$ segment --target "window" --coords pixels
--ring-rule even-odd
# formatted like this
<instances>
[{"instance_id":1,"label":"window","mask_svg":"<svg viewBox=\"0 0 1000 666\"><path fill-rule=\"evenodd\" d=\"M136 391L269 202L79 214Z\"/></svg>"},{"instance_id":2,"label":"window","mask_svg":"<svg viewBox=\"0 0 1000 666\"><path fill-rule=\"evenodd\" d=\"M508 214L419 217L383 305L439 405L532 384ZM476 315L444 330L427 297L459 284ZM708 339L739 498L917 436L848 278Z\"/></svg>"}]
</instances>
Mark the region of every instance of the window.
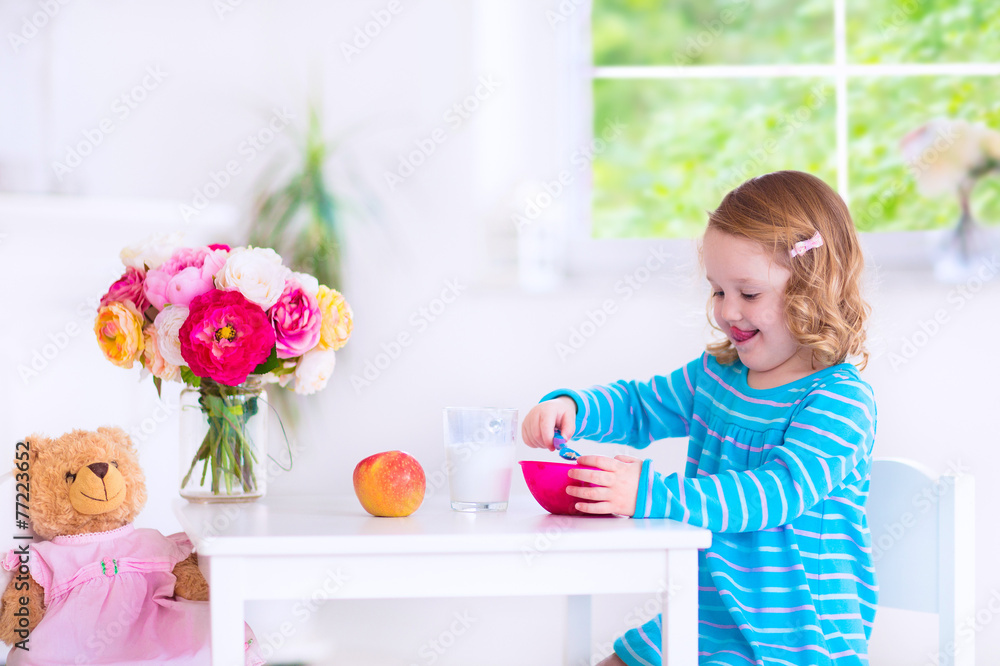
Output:
<instances>
[{"instance_id":1,"label":"window","mask_svg":"<svg viewBox=\"0 0 1000 666\"><path fill-rule=\"evenodd\" d=\"M592 236L598 239L693 237L701 233L707 214L728 190L746 178L777 169L799 169L816 174L836 188L849 203L857 225L863 231L926 230L953 224L959 215L957 198L930 199L919 193L898 147L903 136L935 117L960 118L1000 130L1000 40L988 32L1000 22L1000 3L956 0L610 0L593 0L591 21L593 121L594 139L617 131L593 163ZM973 191L973 209L980 220L1000 222L1000 178L986 178Z\"/></svg>"}]
</instances>

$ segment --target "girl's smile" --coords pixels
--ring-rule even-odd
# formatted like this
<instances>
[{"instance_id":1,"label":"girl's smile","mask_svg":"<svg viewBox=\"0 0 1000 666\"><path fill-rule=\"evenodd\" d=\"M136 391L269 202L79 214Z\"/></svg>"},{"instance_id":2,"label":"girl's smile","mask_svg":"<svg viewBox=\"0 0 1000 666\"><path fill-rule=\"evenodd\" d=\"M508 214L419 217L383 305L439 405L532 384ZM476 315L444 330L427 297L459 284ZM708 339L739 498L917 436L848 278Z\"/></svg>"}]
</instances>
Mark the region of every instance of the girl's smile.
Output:
<instances>
[{"instance_id":1,"label":"girl's smile","mask_svg":"<svg viewBox=\"0 0 1000 666\"><path fill-rule=\"evenodd\" d=\"M788 329L785 312L785 287L790 276L789 270L773 261L760 245L748 239L709 229L703 240L703 255L708 279L713 291L713 317L718 327L727 334L742 362L748 369L748 382L752 388L771 388L797 380L814 372L809 349L800 345Z\"/></svg>"}]
</instances>

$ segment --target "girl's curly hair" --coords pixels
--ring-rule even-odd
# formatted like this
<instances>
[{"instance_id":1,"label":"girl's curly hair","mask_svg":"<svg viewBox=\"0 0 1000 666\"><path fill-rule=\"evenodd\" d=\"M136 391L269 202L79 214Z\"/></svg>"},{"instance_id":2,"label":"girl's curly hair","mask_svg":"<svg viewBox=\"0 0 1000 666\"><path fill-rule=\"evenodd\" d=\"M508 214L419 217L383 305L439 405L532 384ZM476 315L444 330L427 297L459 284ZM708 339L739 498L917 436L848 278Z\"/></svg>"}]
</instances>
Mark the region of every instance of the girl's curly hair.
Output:
<instances>
[{"instance_id":1,"label":"girl's curly hair","mask_svg":"<svg viewBox=\"0 0 1000 666\"><path fill-rule=\"evenodd\" d=\"M785 289L785 314L789 331L800 344L811 349L814 367L824 367L857 357L856 365L862 370L868 362L865 325L871 309L860 293L864 261L856 231L847 206L838 194L821 179L800 171L777 171L748 180L727 194L717 209L709 214L708 228L757 242L773 257L773 261L792 272ZM709 344L706 349L722 363L729 364L736 360L738 353L727 338ZM812 238L818 231L824 244L794 257L789 254L796 243ZM712 319L709 301L709 322L718 330Z\"/></svg>"}]
</instances>

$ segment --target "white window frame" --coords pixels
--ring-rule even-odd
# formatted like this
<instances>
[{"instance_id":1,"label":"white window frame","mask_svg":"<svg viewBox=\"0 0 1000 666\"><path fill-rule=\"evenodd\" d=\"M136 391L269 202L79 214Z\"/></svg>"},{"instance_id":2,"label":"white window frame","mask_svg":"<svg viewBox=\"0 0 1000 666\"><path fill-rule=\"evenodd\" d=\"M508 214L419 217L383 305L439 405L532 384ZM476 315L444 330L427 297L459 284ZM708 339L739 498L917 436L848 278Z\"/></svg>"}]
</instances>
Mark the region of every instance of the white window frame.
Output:
<instances>
[{"instance_id":1,"label":"white window frame","mask_svg":"<svg viewBox=\"0 0 1000 666\"><path fill-rule=\"evenodd\" d=\"M584 0L586 11L577 11L567 45L570 108L584 111L569 114L574 145L593 139L593 107L592 92L594 80L655 79L663 80L749 78L805 78L824 77L835 81L836 164L838 193L850 204L849 177L847 84L850 79L856 77L972 76L1000 77L1000 63L976 63L873 65L847 63L846 0L834 0L834 63L813 65L759 65L593 66L590 40L592 0ZM592 238L591 184L588 178L585 187L578 188L570 214L574 223L570 225L566 266L571 280L630 269L656 248L665 248L685 263L692 259L694 242L676 239L596 240ZM861 232L861 239L869 258L883 267L929 270L928 248L943 231L908 231L904 232Z\"/></svg>"}]
</instances>

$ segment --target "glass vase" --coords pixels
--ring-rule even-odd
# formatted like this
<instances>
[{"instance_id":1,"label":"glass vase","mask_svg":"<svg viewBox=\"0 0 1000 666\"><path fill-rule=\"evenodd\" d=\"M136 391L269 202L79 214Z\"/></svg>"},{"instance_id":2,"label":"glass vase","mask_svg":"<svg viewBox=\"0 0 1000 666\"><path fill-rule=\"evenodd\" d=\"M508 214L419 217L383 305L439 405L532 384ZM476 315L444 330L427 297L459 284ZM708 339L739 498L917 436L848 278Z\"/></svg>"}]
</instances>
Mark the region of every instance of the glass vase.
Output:
<instances>
[{"instance_id":1,"label":"glass vase","mask_svg":"<svg viewBox=\"0 0 1000 666\"><path fill-rule=\"evenodd\" d=\"M962 215L957 226L953 229L948 231L936 249L934 256L934 275L938 281L951 284L960 284L976 279L979 272L989 267L991 259L997 251L996 231L981 224L966 211Z\"/></svg>"},{"instance_id":2,"label":"glass vase","mask_svg":"<svg viewBox=\"0 0 1000 666\"><path fill-rule=\"evenodd\" d=\"M243 502L256 500L264 495L266 488L266 466L268 425L266 391L258 378L251 376L242 384L230 386L203 378L199 387L186 386L180 393L180 412L181 496L194 502Z\"/></svg>"}]
</instances>

